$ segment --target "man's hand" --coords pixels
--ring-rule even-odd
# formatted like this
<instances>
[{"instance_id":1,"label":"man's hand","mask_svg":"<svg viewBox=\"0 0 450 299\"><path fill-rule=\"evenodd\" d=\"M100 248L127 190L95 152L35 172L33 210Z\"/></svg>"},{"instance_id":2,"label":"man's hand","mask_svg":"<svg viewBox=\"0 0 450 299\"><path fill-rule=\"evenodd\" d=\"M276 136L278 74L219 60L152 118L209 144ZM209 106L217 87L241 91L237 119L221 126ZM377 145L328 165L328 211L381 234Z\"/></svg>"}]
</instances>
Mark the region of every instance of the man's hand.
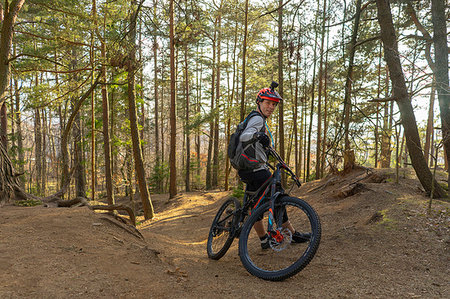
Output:
<instances>
[{"instance_id":1,"label":"man's hand","mask_svg":"<svg viewBox=\"0 0 450 299\"><path fill-rule=\"evenodd\" d=\"M265 148L269 147L270 145L270 139L265 133L261 132L257 132L256 134L255 132L255 137L261 145Z\"/></svg>"}]
</instances>

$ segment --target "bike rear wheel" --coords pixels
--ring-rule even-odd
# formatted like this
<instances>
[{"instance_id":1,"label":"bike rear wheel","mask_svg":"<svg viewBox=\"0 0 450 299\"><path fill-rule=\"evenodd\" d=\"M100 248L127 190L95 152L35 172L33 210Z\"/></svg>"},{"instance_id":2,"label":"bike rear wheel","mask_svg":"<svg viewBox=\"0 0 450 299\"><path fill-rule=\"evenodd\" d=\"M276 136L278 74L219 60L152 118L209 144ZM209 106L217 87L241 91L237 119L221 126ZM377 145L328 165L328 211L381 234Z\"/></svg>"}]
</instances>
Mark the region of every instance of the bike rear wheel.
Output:
<instances>
[{"instance_id":1,"label":"bike rear wheel","mask_svg":"<svg viewBox=\"0 0 450 299\"><path fill-rule=\"evenodd\" d=\"M221 206L216 215L213 221L209 232L207 244L207 249L208 257L212 259L217 260L224 256L227 251L231 245L235 236L235 227L238 221L238 211L240 208L240 203L237 198L231 197Z\"/></svg>"},{"instance_id":2,"label":"bike rear wheel","mask_svg":"<svg viewBox=\"0 0 450 299\"><path fill-rule=\"evenodd\" d=\"M240 258L245 268L253 275L266 280L279 281L290 277L296 274L309 264L314 256L319 246L321 235L321 225L318 215L308 203L300 199L286 196L276 200L274 215L276 220L273 226L273 230L277 229L276 223L284 223L279 227L280 234L275 238L270 238L270 248L266 249L262 249L260 240L253 228L254 224L262 218L264 226L267 226L270 206L269 202L265 203L254 211L245 223L242 229L239 241L239 252ZM288 222L292 225L290 230L288 227ZM276 221L279 218L283 218L281 222ZM287 213L288 221L284 218ZM298 233L302 234L300 239ZM293 226L294 231L291 231Z\"/></svg>"}]
</instances>

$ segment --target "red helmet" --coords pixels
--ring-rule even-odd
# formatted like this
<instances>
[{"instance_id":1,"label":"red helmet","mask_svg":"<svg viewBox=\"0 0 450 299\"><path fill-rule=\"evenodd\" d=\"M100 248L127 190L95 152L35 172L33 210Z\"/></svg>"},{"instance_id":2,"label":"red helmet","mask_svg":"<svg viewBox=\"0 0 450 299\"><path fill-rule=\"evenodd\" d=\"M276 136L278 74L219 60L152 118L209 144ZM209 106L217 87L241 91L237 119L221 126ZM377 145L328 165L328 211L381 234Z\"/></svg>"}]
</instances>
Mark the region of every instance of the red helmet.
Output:
<instances>
[{"instance_id":1,"label":"red helmet","mask_svg":"<svg viewBox=\"0 0 450 299\"><path fill-rule=\"evenodd\" d=\"M262 89L258 92L257 98L256 100L258 104L264 100L270 100L275 102L278 103L282 100L283 100L281 96L274 90L278 85L278 83L274 82L272 82L271 87Z\"/></svg>"}]
</instances>

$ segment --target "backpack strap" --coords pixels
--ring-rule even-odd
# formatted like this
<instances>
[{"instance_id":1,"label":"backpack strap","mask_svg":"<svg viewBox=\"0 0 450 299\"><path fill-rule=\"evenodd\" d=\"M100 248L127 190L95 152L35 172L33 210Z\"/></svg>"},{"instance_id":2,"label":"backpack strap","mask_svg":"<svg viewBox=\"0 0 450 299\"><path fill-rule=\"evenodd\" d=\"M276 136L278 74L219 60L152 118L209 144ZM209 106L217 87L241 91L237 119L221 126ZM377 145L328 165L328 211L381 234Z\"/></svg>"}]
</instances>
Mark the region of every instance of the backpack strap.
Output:
<instances>
[{"instance_id":1,"label":"backpack strap","mask_svg":"<svg viewBox=\"0 0 450 299\"><path fill-rule=\"evenodd\" d=\"M247 124L247 123L253 116L260 115L262 117L263 117L264 121L265 124L265 119L259 112L255 110L254 110L244 119L244 123Z\"/></svg>"}]
</instances>

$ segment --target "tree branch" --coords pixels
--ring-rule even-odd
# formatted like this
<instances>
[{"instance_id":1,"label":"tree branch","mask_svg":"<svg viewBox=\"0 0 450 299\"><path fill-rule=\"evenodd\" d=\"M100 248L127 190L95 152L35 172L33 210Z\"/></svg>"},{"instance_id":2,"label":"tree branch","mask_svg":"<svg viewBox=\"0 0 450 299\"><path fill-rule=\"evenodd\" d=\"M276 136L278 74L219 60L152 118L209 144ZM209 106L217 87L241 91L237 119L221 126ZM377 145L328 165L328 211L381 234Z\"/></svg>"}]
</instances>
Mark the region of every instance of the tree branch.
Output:
<instances>
[{"instance_id":1,"label":"tree branch","mask_svg":"<svg viewBox=\"0 0 450 299\"><path fill-rule=\"evenodd\" d=\"M397 101L399 99L396 97L391 96L393 97L383 98L375 98L371 100L368 101L371 102L376 102L380 103L385 102Z\"/></svg>"},{"instance_id":2,"label":"tree branch","mask_svg":"<svg viewBox=\"0 0 450 299\"><path fill-rule=\"evenodd\" d=\"M423 34L423 38L421 38L426 40L425 55L425 57L427 61L430 68L431 68L434 74L435 70L435 64L431 56L431 45L433 41L432 37L422 24L421 24L413 7L411 3L407 1L406 11L409 15L416 26L417 29Z\"/></svg>"},{"instance_id":3,"label":"tree branch","mask_svg":"<svg viewBox=\"0 0 450 299\"><path fill-rule=\"evenodd\" d=\"M64 66L63 64L59 63L56 61L49 59L49 58L36 55L27 53L22 53L10 58L9 57L8 63L12 61L21 57L26 56L40 59L45 60L58 65L60 66Z\"/></svg>"}]
</instances>

